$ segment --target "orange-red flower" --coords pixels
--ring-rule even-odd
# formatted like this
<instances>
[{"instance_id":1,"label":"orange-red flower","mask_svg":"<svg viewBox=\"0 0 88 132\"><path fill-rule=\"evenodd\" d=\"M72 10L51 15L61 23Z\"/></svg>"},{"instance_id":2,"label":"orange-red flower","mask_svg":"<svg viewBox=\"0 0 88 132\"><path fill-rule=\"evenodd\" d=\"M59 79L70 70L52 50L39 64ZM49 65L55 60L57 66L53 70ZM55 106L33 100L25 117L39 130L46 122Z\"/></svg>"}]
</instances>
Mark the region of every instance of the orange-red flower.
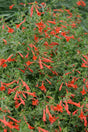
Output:
<instances>
[{"instance_id":1,"label":"orange-red flower","mask_svg":"<svg viewBox=\"0 0 88 132\"><path fill-rule=\"evenodd\" d=\"M35 106L38 105L39 102L38 99L34 99L33 97L32 104L33 105Z\"/></svg>"},{"instance_id":2,"label":"orange-red flower","mask_svg":"<svg viewBox=\"0 0 88 132\"><path fill-rule=\"evenodd\" d=\"M44 85L44 82L42 80L42 84L39 88L43 91L46 92L46 89Z\"/></svg>"},{"instance_id":3,"label":"orange-red flower","mask_svg":"<svg viewBox=\"0 0 88 132\"><path fill-rule=\"evenodd\" d=\"M82 121L84 118L84 125L86 128L87 124L87 120L85 115L84 114L82 109L81 108L81 112L79 116L79 117Z\"/></svg>"},{"instance_id":4,"label":"orange-red flower","mask_svg":"<svg viewBox=\"0 0 88 132\"><path fill-rule=\"evenodd\" d=\"M9 5L9 9L12 9L14 5L13 3L10 7Z\"/></svg>"},{"instance_id":5,"label":"orange-red flower","mask_svg":"<svg viewBox=\"0 0 88 132\"><path fill-rule=\"evenodd\" d=\"M77 5L80 6L85 7L86 5L86 3L82 0L81 0L77 2Z\"/></svg>"},{"instance_id":6,"label":"orange-red flower","mask_svg":"<svg viewBox=\"0 0 88 132\"><path fill-rule=\"evenodd\" d=\"M83 93L81 94L84 95L86 94L85 88L84 90L84 86L83 85L83 90L79 93Z\"/></svg>"},{"instance_id":7,"label":"orange-red flower","mask_svg":"<svg viewBox=\"0 0 88 132\"><path fill-rule=\"evenodd\" d=\"M46 113L44 108L43 113L43 120L45 123L46 119Z\"/></svg>"}]
</instances>

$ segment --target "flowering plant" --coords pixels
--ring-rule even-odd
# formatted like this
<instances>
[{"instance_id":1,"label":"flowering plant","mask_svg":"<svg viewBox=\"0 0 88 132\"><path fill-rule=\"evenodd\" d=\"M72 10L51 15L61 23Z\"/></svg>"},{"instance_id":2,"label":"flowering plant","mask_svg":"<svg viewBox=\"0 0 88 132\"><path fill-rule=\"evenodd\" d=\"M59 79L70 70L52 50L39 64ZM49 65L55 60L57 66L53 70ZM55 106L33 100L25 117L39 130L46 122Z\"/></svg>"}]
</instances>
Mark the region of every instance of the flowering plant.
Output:
<instances>
[{"instance_id":1,"label":"flowering plant","mask_svg":"<svg viewBox=\"0 0 88 132\"><path fill-rule=\"evenodd\" d=\"M88 99L88 85L87 74L88 68L87 39L88 33L84 31L80 24L81 22L81 16L75 6L75 10L70 10L65 8L55 9L49 8L46 3L43 2L39 4L36 1L31 3L27 3L29 6L29 14L25 15L26 4L20 2L20 5L23 5L23 11L19 12L18 13L15 21L11 21L6 23L3 18L0 22L1 24L0 32L1 32L0 40L1 38L0 51L0 114L0 130L6 132L26 131L35 132L69 132L71 131L78 132L79 130L83 132L87 132L88 108L87 97ZM14 4L9 7L10 9L14 8L15 4Z\"/></svg>"}]
</instances>

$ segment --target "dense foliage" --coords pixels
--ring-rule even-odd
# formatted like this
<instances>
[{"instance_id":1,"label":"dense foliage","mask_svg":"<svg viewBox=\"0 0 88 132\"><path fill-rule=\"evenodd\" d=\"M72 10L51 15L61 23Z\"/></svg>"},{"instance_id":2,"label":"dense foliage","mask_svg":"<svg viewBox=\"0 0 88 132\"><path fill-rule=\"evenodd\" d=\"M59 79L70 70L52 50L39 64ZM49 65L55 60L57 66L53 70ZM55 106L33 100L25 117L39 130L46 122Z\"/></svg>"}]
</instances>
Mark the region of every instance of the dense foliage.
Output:
<instances>
[{"instance_id":1,"label":"dense foliage","mask_svg":"<svg viewBox=\"0 0 88 132\"><path fill-rule=\"evenodd\" d=\"M86 8L86 3L83 1L75 1L73 7L68 9L64 6L58 7L56 2L52 9L48 1L40 3L36 2L27 2L23 3L15 3L9 6L9 9L12 10L18 7L18 11L14 13L14 17L7 19L6 17L2 17L0 21L0 34L1 32L0 39L1 40L0 47L0 132L24 132L22 131L31 132L80 132L88 131L87 125L88 121L88 39L88 35L87 28L81 26L82 22L82 16L79 12L78 6L82 9Z\"/></svg>"}]
</instances>

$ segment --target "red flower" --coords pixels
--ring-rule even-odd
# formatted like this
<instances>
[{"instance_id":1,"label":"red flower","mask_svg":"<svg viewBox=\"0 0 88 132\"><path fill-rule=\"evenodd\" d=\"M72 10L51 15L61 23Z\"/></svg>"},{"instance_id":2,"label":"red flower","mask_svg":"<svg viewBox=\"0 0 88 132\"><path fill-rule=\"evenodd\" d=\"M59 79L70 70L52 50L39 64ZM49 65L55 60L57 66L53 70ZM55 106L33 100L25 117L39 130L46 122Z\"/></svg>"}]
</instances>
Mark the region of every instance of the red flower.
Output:
<instances>
[{"instance_id":1,"label":"red flower","mask_svg":"<svg viewBox=\"0 0 88 132\"><path fill-rule=\"evenodd\" d=\"M29 68L27 69L32 72L33 72L33 70Z\"/></svg>"},{"instance_id":2,"label":"red flower","mask_svg":"<svg viewBox=\"0 0 88 132\"><path fill-rule=\"evenodd\" d=\"M66 85L66 86L71 87L73 87L75 90L77 88L77 84L74 84L76 80L75 81L73 77L72 81L67 84Z\"/></svg>"},{"instance_id":3,"label":"red flower","mask_svg":"<svg viewBox=\"0 0 88 132\"><path fill-rule=\"evenodd\" d=\"M80 101L79 103L73 102L70 98L68 101L69 104L72 104L78 107L80 107Z\"/></svg>"},{"instance_id":4,"label":"red flower","mask_svg":"<svg viewBox=\"0 0 88 132\"><path fill-rule=\"evenodd\" d=\"M76 110L71 114L74 115L77 113L78 109Z\"/></svg>"},{"instance_id":5,"label":"red flower","mask_svg":"<svg viewBox=\"0 0 88 132\"><path fill-rule=\"evenodd\" d=\"M78 7L79 6L83 6L82 7L86 6L86 3L83 1L81 0L77 2Z\"/></svg>"},{"instance_id":6,"label":"red flower","mask_svg":"<svg viewBox=\"0 0 88 132\"><path fill-rule=\"evenodd\" d=\"M81 0L81 5L82 7L86 6L86 3L85 2Z\"/></svg>"},{"instance_id":7,"label":"red flower","mask_svg":"<svg viewBox=\"0 0 88 132\"><path fill-rule=\"evenodd\" d=\"M27 61L26 64L28 66L34 62Z\"/></svg>"},{"instance_id":8,"label":"red flower","mask_svg":"<svg viewBox=\"0 0 88 132\"><path fill-rule=\"evenodd\" d=\"M56 116L53 117L50 112L49 115L49 120L51 123L52 124L60 117L54 117Z\"/></svg>"},{"instance_id":9,"label":"red flower","mask_svg":"<svg viewBox=\"0 0 88 132\"><path fill-rule=\"evenodd\" d=\"M62 102L61 100L59 104L56 105L58 106L53 106L53 110L56 111L60 111L62 113L63 111L63 107L61 106Z\"/></svg>"},{"instance_id":10,"label":"red flower","mask_svg":"<svg viewBox=\"0 0 88 132\"><path fill-rule=\"evenodd\" d=\"M34 129L34 127L33 127L28 123L27 122L28 126L29 129Z\"/></svg>"},{"instance_id":11,"label":"red flower","mask_svg":"<svg viewBox=\"0 0 88 132\"><path fill-rule=\"evenodd\" d=\"M44 69L43 68L42 62L39 56L39 61L40 69Z\"/></svg>"},{"instance_id":12,"label":"red flower","mask_svg":"<svg viewBox=\"0 0 88 132\"><path fill-rule=\"evenodd\" d=\"M4 87L2 81L1 84L0 91L5 91L5 85Z\"/></svg>"},{"instance_id":13,"label":"red flower","mask_svg":"<svg viewBox=\"0 0 88 132\"><path fill-rule=\"evenodd\" d=\"M64 74L67 75L73 72L69 72Z\"/></svg>"},{"instance_id":14,"label":"red flower","mask_svg":"<svg viewBox=\"0 0 88 132\"><path fill-rule=\"evenodd\" d=\"M83 56L86 60L85 61L82 57L81 59L82 59L84 63L82 63L81 67L88 67L88 56L87 55L83 55Z\"/></svg>"},{"instance_id":15,"label":"red flower","mask_svg":"<svg viewBox=\"0 0 88 132\"><path fill-rule=\"evenodd\" d=\"M7 129L4 129L4 132L7 132Z\"/></svg>"},{"instance_id":16,"label":"red flower","mask_svg":"<svg viewBox=\"0 0 88 132\"><path fill-rule=\"evenodd\" d=\"M68 105L66 100L64 101L66 105L63 104L64 107L68 114L70 115L71 113L68 108Z\"/></svg>"},{"instance_id":17,"label":"red flower","mask_svg":"<svg viewBox=\"0 0 88 132\"><path fill-rule=\"evenodd\" d=\"M87 127L88 123L87 125L87 120L85 115L84 120L84 126Z\"/></svg>"},{"instance_id":18,"label":"red flower","mask_svg":"<svg viewBox=\"0 0 88 132\"><path fill-rule=\"evenodd\" d=\"M37 58L35 55L34 51L32 50L31 50L33 54L33 60L36 60Z\"/></svg>"},{"instance_id":19,"label":"red flower","mask_svg":"<svg viewBox=\"0 0 88 132\"><path fill-rule=\"evenodd\" d=\"M19 121L14 118L10 116L7 117L9 118L17 123L20 123L21 120Z\"/></svg>"},{"instance_id":20,"label":"red flower","mask_svg":"<svg viewBox=\"0 0 88 132\"><path fill-rule=\"evenodd\" d=\"M43 91L46 92L46 89L44 85L44 82L42 80L42 84L39 88Z\"/></svg>"},{"instance_id":21,"label":"red flower","mask_svg":"<svg viewBox=\"0 0 88 132\"><path fill-rule=\"evenodd\" d=\"M63 131L62 130L59 124L60 124L58 120L59 132Z\"/></svg>"},{"instance_id":22,"label":"red flower","mask_svg":"<svg viewBox=\"0 0 88 132\"><path fill-rule=\"evenodd\" d=\"M9 27L8 28L8 33L13 33L14 31L15 30Z\"/></svg>"},{"instance_id":23,"label":"red flower","mask_svg":"<svg viewBox=\"0 0 88 132\"><path fill-rule=\"evenodd\" d=\"M20 56L24 59L23 55L19 52L18 52Z\"/></svg>"},{"instance_id":24,"label":"red flower","mask_svg":"<svg viewBox=\"0 0 88 132\"><path fill-rule=\"evenodd\" d=\"M7 67L7 64L5 62L2 66L3 68Z\"/></svg>"},{"instance_id":25,"label":"red flower","mask_svg":"<svg viewBox=\"0 0 88 132\"><path fill-rule=\"evenodd\" d=\"M81 114L80 112L79 118L82 120L84 116L83 114L83 110L81 108Z\"/></svg>"},{"instance_id":26,"label":"red flower","mask_svg":"<svg viewBox=\"0 0 88 132\"><path fill-rule=\"evenodd\" d=\"M86 93L83 85L83 91L79 92L83 94L81 95L85 95Z\"/></svg>"},{"instance_id":27,"label":"red flower","mask_svg":"<svg viewBox=\"0 0 88 132\"><path fill-rule=\"evenodd\" d=\"M41 11L40 13L36 7L35 8L38 16L41 16Z\"/></svg>"},{"instance_id":28,"label":"red flower","mask_svg":"<svg viewBox=\"0 0 88 132\"><path fill-rule=\"evenodd\" d=\"M50 21L48 20L47 22L52 24L56 24L55 19L54 21Z\"/></svg>"},{"instance_id":29,"label":"red flower","mask_svg":"<svg viewBox=\"0 0 88 132\"><path fill-rule=\"evenodd\" d=\"M39 102L38 99L34 99L33 97L32 105L36 106L36 104L37 106Z\"/></svg>"},{"instance_id":30,"label":"red flower","mask_svg":"<svg viewBox=\"0 0 88 132\"><path fill-rule=\"evenodd\" d=\"M60 33L61 27L55 27L55 29L56 33Z\"/></svg>"},{"instance_id":31,"label":"red flower","mask_svg":"<svg viewBox=\"0 0 88 132\"><path fill-rule=\"evenodd\" d=\"M29 86L25 83L27 82L25 82L21 79L23 86L26 87L27 92L29 90L30 90Z\"/></svg>"},{"instance_id":32,"label":"red flower","mask_svg":"<svg viewBox=\"0 0 88 132\"><path fill-rule=\"evenodd\" d=\"M77 5L80 6L81 4L80 0L79 2L78 0Z\"/></svg>"},{"instance_id":33,"label":"red flower","mask_svg":"<svg viewBox=\"0 0 88 132\"><path fill-rule=\"evenodd\" d=\"M7 42L4 38L3 40L5 44L6 46L7 44Z\"/></svg>"},{"instance_id":34,"label":"red flower","mask_svg":"<svg viewBox=\"0 0 88 132\"><path fill-rule=\"evenodd\" d=\"M0 59L0 66L5 62L7 61L4 59Z\"/></svg>"},{"instance_id":35,"label":"red flower","mask_svg":"<svg viewBox=\"0 0 88 132\"><path fill-rule=\"evenodd\" d=\"M49 69L53 68L49 65L44 64L46 63L42 63L43 65Z\"/></svg>"},{"instance_id":36,"label":"red flower","mask_svg":"<svg viewBox=\"0 0 88 132\"><path fill-rule=\"evenodd\" d=\"M38 127L38 131L41 132L41 131L44 132L49 132L47 130L43 129L40 127Z\"/></svg>"},{"instance_id":37,"label":"red flower","mask_svg":"<svg viewBox=\"0 0 88 132\"><path fill-rule=\"evenodd\" d=\"M9 122L6 121L5 116L2 117L5 119L2 120L1 118L0 121L1 122L6 126L8 126L11 130L13 128L13 124L12 126Z\"/></svg>"},{"instance_id":38,"label":"red flower","mask_svg":"<svg viewBox=\"0 0 88 132\"><path fill-rule=\"evenodd\" d=\"M38 38L40 38L35 35L34 36L34 40L37 42L38 42ZM33 45L33 46L35 49L36 50L38 49Z\"/></svg>"},{"instance_id":39,"label":"red flower","mask_svg":"<svg viewBox=\"0 0 88 132\"><path fill-rule=\"evenodd\" d=\"M33 13L33 4L30 10L30 15L32 18Z\"/></svg>"},{"instance_id":40,"label":"red flower","mask_svg":"<svg viewBox=\"0 0 88 132\"><path fill-rule=\"evenodd\" d=\"M33 56L33 60L36 60L37 58L34 54Z\"/></svg>"},{"instance_id":41,"label":"red flower","mask_svg":"<svg viewBox=\"0 0 88 132\"><path fill-rule=\"evenodd\" d=\"M46 117L45 108L43 111L43 121L45 122L46 121Z\"/></svg>"},{"instance_id":42,"label":"red flower","mask_svg":"<svg viewBox=\"0 0 88 132\"><path fill-rule=\"evenodd\" d=\"M46 112L48 115L49 112L48 105L46 105Z\"/></svg>"},{"instance_id":43,"label":"red flower","mask_svg":"<svg viewBox=\"0 0 88 132\"><path fill-rule=\"evenodd\" d=\"M51 123L51 124L55 122L57 118L58 119L60 117L54 117L56 116L53 117L50 112L47 105L46 106L46 112L49 116L49 120Z\"/></svg>"},{"instance_id":44,"label":"red flower","mask_svg":"<svg viewBox=\"0 0 88 132\"><path fill-rule=\"evenodd\" d=\"M65 36L67 42L69 42L70 38L69 36Z\"/></svg>"},{"instance_id":45,"label":"red flower","mask_svg":"<svg viewBox=\"0 0 88 132\"><path fill-rule=\"evenodd\" d=\"M16 80L13 80L12 82L5 84L7 83L3 84L7 86L7 87L16 82Z\"/></svg>"},{"instance_id":46,"label":"red flower","mask_svg":"<svg viewBox=\"0 0 88 132\"><path fill-rule=\"evenodd\" d=\"M4 30L4 23L2 26L2 30Z\"/></svg>"},{"instance_id":47,"label":"red flower","mask_svg":"<svg viewBox=\"0 0 88 132\"><path fill-rule=\"evenodd\" d=\"M13 3L10 7L9 5L9 9L12 9L14 5Z\"/></svg>"},{"instance_id":48,"label":"red flower","mask_svg":"<svg viewBox=\"0 0 88 132\"><path fill-rule=\"evenodd\" d=\"M25 57L26 58L28 58L29 54L28 52Z\"/></svg>"},{"instance_id":49,"label":"red flower","mask_svg":"<svg viewBox=\"0 0 88 132\"><path fill-rule=\"evenodd\" d=\"M81 67L87 67L88 69L88 66L85 65L85 63L82 63Z\"/></svg>"},{"instance_id":50,"label":"red flower","mask_svg":"<svg viewBox=\"0 0 88 132\"><path fill-rule=\"evenodd\" d=\"M55 62L51 60L43 57L42 56L43 60L41 61L46 62L53 62L51 63Z\"/></svg>"},{"instance_id":51,"label":"red flower","mask_svg":"<svg viewBox=\"0 0 88 132\"><path fill-rule=\"evenodd\" d=\"M47 79L46 79L49 84L51 85L51 82Z\"/></svg>"},{"instance_id":52,"label":"red flower","mask_svg":"<svg viewBox=\"0 0 88 132\"><path fill-rule=\"evenodd\" d=\"M79 117L82 121L84 118L84 125L86 128L87 125L87 123L86 116L82 114L84 114L82 109L81 108L81 112L79 116Z\"/></svg>"},{"instance_id":53,"label":"red flower","mask_svg":"<svg viewBox=\"0 0 88 132\"><path fill-rule=\"evenodd\" d=\"M21 100L21 104L25 105L25 103L23 99L22 99L20 95L18 95L19 97L20 102Z\"/></svg>"},{"instance_id":54,"label":"red flower","mask_svg":"<svg viewBox=\"0 0 88 132\"><path fill-rule=\"evenodd\" d=\"M31 96L36 97L36 95L34 91L33 93L24 91L24 93L26 93Z\"/></svg>"},{"instance_id":55,"label":"red flower","mask_svg":"<svg viewBox=\"0 0 88 132\"><path fill-rule=\"evenodd\" d=\"M7 58L6 62L9 61L7 62L15 61L14 57L13 59L10 58L14 55L12 54Z\"/></svg>"},{"instance_id":56,"label":"red flower","mask_svg":"<svg viewBox=\"0 0 88 132\"><path fill-rule=\"evenodd\" d=\"M20 24L16 24L16 28L18 28L24 23L26 19L24 19ZM24 26L24 28L25 28L25 27Z\"/></svg>"},{"instance_id":57,"label":"red flower","mask_svg":"<svg viewBox=\"0 0 88 132\"><path fill-rule=\"evenodd\" d=\"M33 127L26 121L26 117L24 115L24 119L26 123L27 124L29 129L34 129L34 127Z\"/></svg>"},{"instance_id":58,"label":"red flower","mask_svg":"<svg viewBox=\"0 0 88 132\"><path fill-rule=\"evenodd\" d=\"M61 91L63 83L62 82L59 88L59 91Z\"/></svg>"}]
</instances>

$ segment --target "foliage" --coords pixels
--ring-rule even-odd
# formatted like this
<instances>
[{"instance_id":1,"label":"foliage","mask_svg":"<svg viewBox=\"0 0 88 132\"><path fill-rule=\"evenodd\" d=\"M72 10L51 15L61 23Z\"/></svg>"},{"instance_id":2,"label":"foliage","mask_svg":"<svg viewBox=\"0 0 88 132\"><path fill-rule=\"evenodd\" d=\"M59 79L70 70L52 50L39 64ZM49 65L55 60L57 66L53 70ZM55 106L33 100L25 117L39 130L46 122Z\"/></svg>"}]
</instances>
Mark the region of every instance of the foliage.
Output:
<instances>
[{"instance_id":1,"label":"foliage","mask_svg":"<svg viewBox=\"0 0 88 132\"><path fill-rule=\"evenodd\" d=\"M87 76L88 68L88 41L87 43L88 34L81 25L82 21L81 13L80 15L76 1L71 9L67 9L65 6L57 7L57 10L55 4L51 9L48 0L45 4L44 2L40 3L36 2L28 3L25 0L25 4L13 3L15 4L10 5L10 10L16 7L19 11L14 14L14 19L10 19L6 22L6 18L2 18L0 22L1 27L0 30L1 33L0 38L1 42L0 47L0 131L8 132L10 131L15 132L19 131L34 132L69 132L87 132L87 126L88 114L87 116L88 108L88 79L87 81L88 75ZM50 1L53 5L55 1L54 1ZM86 7L80 7L85 9Z\"/></svg>"}]
</instances>

